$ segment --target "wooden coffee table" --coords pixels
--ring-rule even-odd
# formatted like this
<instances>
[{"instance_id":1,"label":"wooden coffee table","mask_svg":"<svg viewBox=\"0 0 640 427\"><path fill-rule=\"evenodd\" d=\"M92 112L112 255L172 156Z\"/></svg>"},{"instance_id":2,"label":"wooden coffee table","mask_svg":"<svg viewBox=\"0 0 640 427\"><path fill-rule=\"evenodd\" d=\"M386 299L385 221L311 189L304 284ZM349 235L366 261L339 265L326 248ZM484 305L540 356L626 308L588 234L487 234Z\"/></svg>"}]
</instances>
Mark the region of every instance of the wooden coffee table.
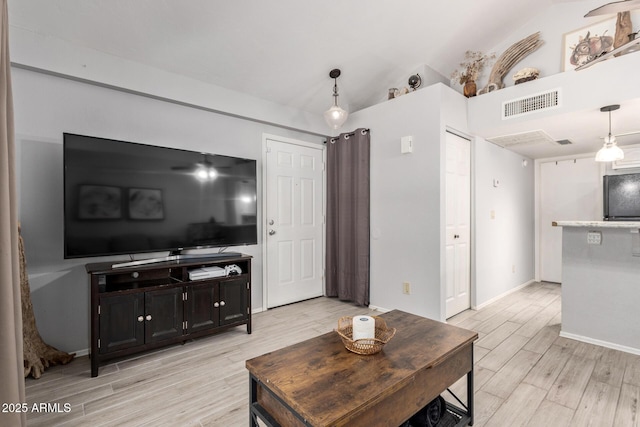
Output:
<instances>
[{"instance_id":1,"label":"wooden coffee table","mask_svg":"<svg viewBox=\"0 0 640 427\"><path fill-rule=\"evenodd\" d=\"M473 425L473 343L478 337L476 332L395 310L381 315L389 327L397 328L397 333L381 352L374 355L362 356L346 350L338 334L331 332L246 361L246 366L250 373L250 427L257 427L259 418L268 426L350 426L381 426L398 427L463 376L467 374L467 406L462 408L448 404L448 408L462 418L457 425Z\"/></svg>"}]
</instances>

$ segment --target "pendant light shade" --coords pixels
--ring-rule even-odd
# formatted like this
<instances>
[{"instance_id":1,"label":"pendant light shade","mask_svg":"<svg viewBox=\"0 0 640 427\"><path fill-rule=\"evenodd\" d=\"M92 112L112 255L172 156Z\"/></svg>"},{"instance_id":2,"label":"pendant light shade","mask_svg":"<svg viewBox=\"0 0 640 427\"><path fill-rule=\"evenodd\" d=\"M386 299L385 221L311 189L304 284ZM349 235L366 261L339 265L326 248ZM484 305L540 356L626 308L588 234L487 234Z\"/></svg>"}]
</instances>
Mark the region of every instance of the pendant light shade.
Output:
<instances>
[{"instance_id":1,"label":"pendant light shade","mask_svg":"<svg viewBox=\"0 0 640 427\"><path fill-rule=\"evenodd\" d=\"M609 112L609 132L607 137L605 137L603 146L596 154L595 160L599 162L609 162L624 159L624 153L620 147L618 147L615 136L612 135L611 130L611 111L614 111L620 108L620 105L611 105L600 108L601 112Z\"/></svg>"},{"instance_id":2,"label":"pendant light shade","mask_svg":"<svg viewBox=\"0 0 640 427\"><path fill-rule=\"evenodd\" d=\"M338 129L344 124L347 119L348 115L347 111L339 107L338 102L338 97L337 78L340 76L341 72L339 69L333 69L329 74L330 77L334 79L334 85L333 92L334 102L332 106L324 113L325 120L329 126L333 129Z\"/></svg>"},{"instance_id":3,"label":"pendant light shade","mask_svg":"<svg viewBox=\"0 0 640 427\"><path fill-rule=\"evenodd\" d=\"M610 139L607 137L604 144L602 148L597 152L595 160L599 162L610 162L618 160L624 159L624 153L620 147L618 147L614 136Z\"/></svg>"},{"instance_id":4,"label":"pendant light shade","mask_svg":"<svg viewBox=\"0 0 640 427\"><path fill-rule=\"evenodd\" d=\"M624 153L616 141L616 137L611 134L611 112L616 110L621 107L617 104L612 105L608 105L599 109L604 113L609 113L609 135L606 136L604 140L604 144L600 150L596 154L596 162L612 162L618 160L624 159Z\"/></svg>"}]
</instances>

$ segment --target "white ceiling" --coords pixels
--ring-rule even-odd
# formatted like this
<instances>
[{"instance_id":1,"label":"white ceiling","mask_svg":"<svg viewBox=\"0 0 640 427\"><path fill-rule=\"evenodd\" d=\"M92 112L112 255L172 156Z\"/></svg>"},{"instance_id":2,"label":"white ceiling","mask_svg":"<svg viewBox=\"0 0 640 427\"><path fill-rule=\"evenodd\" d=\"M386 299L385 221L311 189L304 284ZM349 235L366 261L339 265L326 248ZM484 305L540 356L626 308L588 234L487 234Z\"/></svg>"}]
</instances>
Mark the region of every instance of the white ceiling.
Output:
<instances>
[{"instance_id":1,"label":"white ceiling","mask_svg":"<svg viewBox=\"0 0 640 427\"><path fill-rule=\"evenodd\" d=\"M417 71L425 64L447 77L458 65L466 50L488 51L547 7L570 0L448 0L444 1L406 0L399 2L375 0L90 0L9 0L9 19L10 25L169 71L319 115L330 106L333 82L327 75L332 68L340 68L343 74L338 80L340 104L352 112L375 104L386 98L388 89Z\"/></svg>"},{"instance_id":2,"label":"white ceiling","mask_svg":"<svg viewBox=\"0 0 640 427\"><path fill-rule=\"evenodd\" d=\"M566 156L573 156L588 153L593 153L601 148L608 133L609 115L598 108L589 108L558 115L548 115L542 118L529 120L515 125L507 124L503 125L498 129L481 130L479 134L487 139L504 137L508 140L515 141L525 138L538 131L543 131L550 140L542 138L535 138L522 145L514 145L507 148L512 151L533 159ZM630 99L621 103L619 109L611 113L611 121L612 133L616 135L618 145L622 147L640 144L640 99ZM560 145L556 143L560 140L571 140L571 145Z\"/></svg>"}]
</instances>

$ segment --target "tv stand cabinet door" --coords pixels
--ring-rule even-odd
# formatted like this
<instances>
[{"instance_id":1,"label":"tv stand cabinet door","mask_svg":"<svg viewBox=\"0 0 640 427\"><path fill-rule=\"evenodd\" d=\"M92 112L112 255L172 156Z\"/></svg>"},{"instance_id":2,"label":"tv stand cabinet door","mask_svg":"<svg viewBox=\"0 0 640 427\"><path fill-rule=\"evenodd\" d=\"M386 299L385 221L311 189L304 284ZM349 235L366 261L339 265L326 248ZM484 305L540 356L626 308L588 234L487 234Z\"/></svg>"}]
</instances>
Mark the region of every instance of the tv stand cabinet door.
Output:
<instances>
[{"instance_id":1,"label":"tv stand cabinet door","mask_svg":"<svg viewBox=\"0 0 640 427\"><path fill-rule=\"evenodd\" d=\"M247 320L248 316L247 294L248 290L248 280L245 278L237 278L239 279L224 280L219 283L220 302L220 324L221 326Z\"/></svg>"},{"instance_id":2,"label":"tv stand cabinet door","mask_svg":"<svg viewBox=\"0 0 640 427\"><path fill-rule=\"evenodd\" d=\"M145 292L145 343L153 343L177 337L182 336L184 332L183 327L183 308L182 287L171 288Z\"/></svg>"},{"instance_id":3,"label":"tv stand cabinet door","mask_svg":"<svg viewBox=\"0 0 640 427\"><path fill-rule=\"evenodd\" d=\"M100 297L99 302L100 312L98 320L99 324L99 355L143 345L145 337L144 306L144 293L131 294Z\"/></svg>"},{"instance_id":4,"label":"tv stand cabinet door","mask_svg":"<svg viewBox=\"0 0 640 427\"><path fill-rule=\"evenodd\" d=\"M187 297L185 307L185 319L187 322L187 334L193 333L214 328L218 326L216 312L213 307L218 300L216 293L216 282L208 282L199 284L187 286L186 291Z\"/></svg>"}]
</instances>

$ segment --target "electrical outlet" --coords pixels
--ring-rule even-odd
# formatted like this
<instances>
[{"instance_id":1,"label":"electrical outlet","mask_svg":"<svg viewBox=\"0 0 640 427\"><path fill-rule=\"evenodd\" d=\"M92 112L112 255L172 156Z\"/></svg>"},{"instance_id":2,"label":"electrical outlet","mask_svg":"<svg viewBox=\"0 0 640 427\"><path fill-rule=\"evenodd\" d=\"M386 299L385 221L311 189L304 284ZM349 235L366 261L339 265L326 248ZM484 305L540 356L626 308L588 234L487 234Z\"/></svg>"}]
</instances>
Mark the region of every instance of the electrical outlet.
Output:
<instances>
[{"instance_id":1,"label":"electrical outlet","mask_svg":"<svg viewBox=\"0 0 640 427\"><path fill-rule=\"evenodd\" d=\"M597 231L588 231L587 238L587 243L590 245L600 245L601 243L601 239L602 237L601 232Z\"/></svg>"},{"instance_id":2,"label":"electrical outlet","mask_svg":"<svg viewBox=\"0 0 640 427\"><path fill-rule=\"evenodd\" d=\"M403 282L403 294L411 295L411 286L409 282Z\"/></svg>"}]
</instances>

